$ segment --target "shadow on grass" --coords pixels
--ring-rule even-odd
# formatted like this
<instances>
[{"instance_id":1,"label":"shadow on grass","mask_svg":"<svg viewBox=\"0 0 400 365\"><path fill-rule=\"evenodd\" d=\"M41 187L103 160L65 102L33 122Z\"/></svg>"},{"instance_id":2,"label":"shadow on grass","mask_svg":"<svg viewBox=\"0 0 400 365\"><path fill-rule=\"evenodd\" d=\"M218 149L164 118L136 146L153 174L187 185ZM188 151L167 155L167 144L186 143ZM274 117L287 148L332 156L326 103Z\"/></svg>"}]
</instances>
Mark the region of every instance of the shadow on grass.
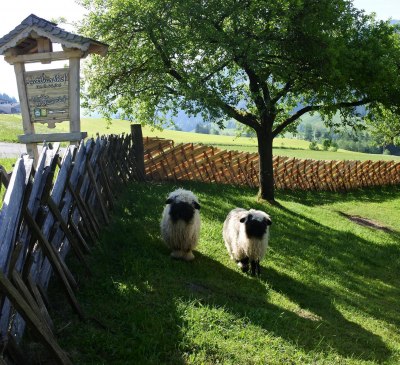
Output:
<instances>
[{"instance_id":1,"label":"shadow on grass","mask_svg":"<svg viewBox=\"0 0 400 365\"><path fill-rule=\"evenodd\" d=\"M389 358L391 353L382 339L343 315L338 306L348 305L392 323L398 323L398 315L392 310L379 310L384 297L384 306L395 308L399 295L394 276L387 275L389 270L398 270L398 261L388 262L384 256L400 254L395 247L378 247L348 232L335 231L286 208L272 208L275 219L271 239L273 250L264 261L260 280L242 275L231 260L228 267L211 255L214 248L218 256L227 255L220 235L223 222L230 208L247 204L255 204L253 190L193 183L184 185L199 195L202 206L201 214L206 224L213 222L219 227L217 233L202 231L202 241L211 252L196 252L196 261L188 263L171 260L168 251L159 239L159 222L166 194L176 187L172 184L134 184L121 199L111 226L104 231L101 241L92 259L93 277L83 283L79 297L87 312L102 320L113 331L105 331L92 326L75 323L64 331L63 339L69 352L76 354L77 364L131 364L134 358L136 363L157 364L186 364L188 354L196 350L185 336L183 329L186 324L176 305L177 300L189 302L195 299L211 307L223 308L234 315L249 318L252 324L309 352L336 352L344 357L382 362ZM268 287L290 299L297 309L289 310L268 300ZM338 284L330 288L319 279L328 279ZM300 271L304 280L293 279ZM221 361L217 352L209 356ZM378 284L383 281L388 284L384 287ZM216 195L219 201L212 201Z\"/></svg>"},{"instance_id":2,"label":"shadow on grass","mask_svg":"<svg viewBox=\"0 0 400 365\"><path fill-rule=\"evenodd\" d=\"M344 201L349 202L353 201L360 202L382 202L392 200L395 195L400 195L400 185L394 186L372 187L347 191L332 192L326 191L311 191L289 190L277 190L276 193L278 199L285 202L295 202L310 206L329 204Z\"/></svg>"},{"instance_id":3,"label":"shadow on grass","mask_svg":"<svg viewBox=\"0 0 400 365\"><path fill-rule=\"evenodd\" d=\"M333 350L344 357L382 361L390 357L390 352L379 336L373 334L359 325L344 317L334 304L336 297L319 286L309 286L271 268L264 269L261 281L244 276L237 271L231 270L206 256L202 255L198 257L200 271L197 269L192 296L202 300L203 304L224 308L234 314L249 318L253 324L262 328L277 337L281 337L292 344L307 351L319 351L328 353ZM288 298L300 307L296 310L290 311L269 302L265 284ZM203 278L209 270L223 278L223 282L216 286L215 280L209 281ZM196 291L197 287L208 289Z\"/></svg>"}]
</instances>

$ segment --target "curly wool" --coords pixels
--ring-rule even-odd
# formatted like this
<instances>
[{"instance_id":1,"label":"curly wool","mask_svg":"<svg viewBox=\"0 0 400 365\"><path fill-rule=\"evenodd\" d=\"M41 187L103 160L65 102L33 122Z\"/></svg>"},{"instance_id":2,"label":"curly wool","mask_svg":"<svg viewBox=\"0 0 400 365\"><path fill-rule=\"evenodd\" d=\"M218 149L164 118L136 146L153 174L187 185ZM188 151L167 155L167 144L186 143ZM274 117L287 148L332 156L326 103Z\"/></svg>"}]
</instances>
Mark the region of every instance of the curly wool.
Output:
<instances>
[{"instance_id":1,"label":"curly wool","mask_svg":"<svg viewBox=\"0 0 400 365\"><path fill-rule=\"evenodd\" d=\"M263 259L267 251L269 238L269 225L272 223L269 215L262 211L252 209L248 210L240 208L235 208L229 212L223 226L223 238L230 257L237 262L239 266L243 269L243 260L248 260L254 267L252 262L257 263ZM266 220L266 228L261 237L255 237L246 232L246 220L250 215L253 220L259 221Z\"/></svg>"},{"instance_id":2,"label":"curly wool","mask_svg":"<svg viewBox=\"0 0 400 365\"><path fill-rule=\"evenodd\" d=\"M161 235L165 243L172 251L172 256L176 258L192 259L194 257L190 252L197 246L200 233L200 216L199 212L200 206L197 198L190 190L179 189L170 193L167 200L167 203L163 211L160 227L161 229ZM187 222L182 219L174 220L171 214L173 204L182 205L178 203L185 203L194 209L193 217ZM187 212L187 205L185 209ZM174 213L177 212L175 208Z\"/></svg>"}]
</instances>

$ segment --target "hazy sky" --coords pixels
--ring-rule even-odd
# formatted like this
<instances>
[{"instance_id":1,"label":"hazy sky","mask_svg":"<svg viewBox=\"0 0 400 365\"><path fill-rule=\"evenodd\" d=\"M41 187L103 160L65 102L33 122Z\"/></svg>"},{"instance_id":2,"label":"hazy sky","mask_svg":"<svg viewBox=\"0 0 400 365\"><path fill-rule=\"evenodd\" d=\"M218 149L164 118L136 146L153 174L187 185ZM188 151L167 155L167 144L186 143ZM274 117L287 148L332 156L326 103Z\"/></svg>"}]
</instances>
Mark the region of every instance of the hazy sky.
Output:
<instances>
[{"instance_id":1,"label":"hazy sky","mask_svg":"<svg viewBox=\"0 0 400 365\"><path fill-rule=\"evenodd\" d=\"M0 16L0 38L8 33L21 23L24 19L32 13L47 20L50 20L55 18L64 17L70 22L76 21L80 19L84 16L84 9L73 0L18 0L6 1L2 1ZM354 6L358 8L363 9L368 13L375 12L378 19L387 19L391 18L400 20L400 0L353 0ZM8 65L0 55L0 93L5 93L18 99L18 95L13 67ZM74 31L72 26L62 25L63 28L69 31ZM45 66L49 69L49 64ZM33 66L29 65L27 69Z\"/></svg>"}]
</instances>

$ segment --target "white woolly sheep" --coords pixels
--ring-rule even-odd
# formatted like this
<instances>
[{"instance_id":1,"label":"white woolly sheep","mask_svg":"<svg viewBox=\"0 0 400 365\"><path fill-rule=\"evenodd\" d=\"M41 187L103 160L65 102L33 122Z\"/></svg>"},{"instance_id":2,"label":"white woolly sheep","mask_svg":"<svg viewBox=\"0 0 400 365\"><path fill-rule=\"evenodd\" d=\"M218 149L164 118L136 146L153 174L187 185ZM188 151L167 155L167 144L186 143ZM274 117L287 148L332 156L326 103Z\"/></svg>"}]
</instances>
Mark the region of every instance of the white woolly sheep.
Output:
<instances>
[{"instance_id":1,"label":"white woolly sheep","mask_svg":"<svg viewBox=\"0 0 400 365\"><path fill-rule=\"evenodd\" d=\"M247 210L240 208L235 208L229 212L223 226L223 236L225 244L231 258L236 262L243 272L248 272L250 263L252 276L260 275L260 262L263 258L267 250L269 237L269 226L272 224L271 217L263 211L251 209Z\"/></svg>"},{"instance_id":2,"label":"white woolly sheep","mask_svg":"<svg viewBox=\"0 0 400 365\"><path fill-rule=\"evenodd\" d=\"M194 260L194 256L192 250L197 246L200 232L200 205L196 196L190 191L182 189L178 189L170 193L166 201L166 205L163 211L161 222L161 235L166 245L172 250L171 257L188 261Z\"/></svg>"}]
</instances>

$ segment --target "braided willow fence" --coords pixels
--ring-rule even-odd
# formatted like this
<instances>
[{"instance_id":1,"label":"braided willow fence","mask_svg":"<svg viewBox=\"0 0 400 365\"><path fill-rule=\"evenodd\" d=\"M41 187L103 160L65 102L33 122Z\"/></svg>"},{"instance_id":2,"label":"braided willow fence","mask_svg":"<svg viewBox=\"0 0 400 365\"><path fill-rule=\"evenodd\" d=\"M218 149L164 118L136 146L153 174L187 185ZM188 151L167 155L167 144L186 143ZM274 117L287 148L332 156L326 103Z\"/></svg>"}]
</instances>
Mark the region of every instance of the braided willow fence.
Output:
<instances>
[{"instance_id":1,"label":"braided willow fence","mask_svg":"<svg viewBox=\"0 0 400 365\"><path fill-rule=\"evenodd\" d=\"M156 138L144 138L144 153L147 178L153 180L169 180L173 181L188 180L243 185L254 187L259 187L259 177L258 154L234 151L226 151L214 147L190 143L174 145L174 141ZM275 187L280 189L321 190L340 191L372 186L395 185L400 183L400 163L393 161L328 161L303 159L275 156L273 162Z\"/></svg>"},{"instance_id":2,"label":"braided willow fence","mask_svg":"<svg viewBox=\"0 0 400 365\"><path fill-rule=\"evenodd\" d=\"M101 227L109 223L109 212L113 207L117 192L131 180L197 180L207 182L258 186L258 156L254 153L224 151L214 147L192 144L180 144L175 146L172 141L158 138L142 138L140 128L132 128L132 136L107 136L68 147L62 158L57 145L52 148L45 145L35 168L32 159L25 156L17 160L13 172L9 175L0 165L0 184L7 188L0 215L0 364L29 364L29 360L20 345L26 327L44 345L54 364L71 364L69 357L58 344L53 323L48 308L51 298L48 298L47 289L50 279L53 275L57 277L64 292L65 298L77 316L83 320L88 319L76 297L77 283L66 262L66 255L71 252L89 274L90 269L86 258L98 238ZM400 163L393 162L323 161L302 160L276 156L274 162L276 187L288 189L323 190L346 190L366 186L400 184Z\"/></svg>"},{"instance_id":3,"label":"braided willow fence","mask_svg":"<svg viewBox=\"0 0 400 365\"><path fill-rule=\"evenodd\" d=\"M52 320L48 310L49 299L46 291L51 277L56 276L61 284L66 300L80 319L87 319L76 297L77 283L65 260L67 254L71 252L86 270L90 272L86 257L91 252L91 245L95 244L101 227L109 222L109 212L112 208L116 192L131 179L137 178L137 169L134 160L131 136L110 136L80 143L79 147L69 146L61 159L58 146L51 148L45 145L34 169L33 160L25 156L18 159L10 177L1 167L0 182L7 187L0 213L0 325L1 343L0 364L30 364L29 360L19 344L26 328L46 347L49 358L47 363L58 364L72 364L66 353L58 345Z\"/></svg>"}]
</instances>

